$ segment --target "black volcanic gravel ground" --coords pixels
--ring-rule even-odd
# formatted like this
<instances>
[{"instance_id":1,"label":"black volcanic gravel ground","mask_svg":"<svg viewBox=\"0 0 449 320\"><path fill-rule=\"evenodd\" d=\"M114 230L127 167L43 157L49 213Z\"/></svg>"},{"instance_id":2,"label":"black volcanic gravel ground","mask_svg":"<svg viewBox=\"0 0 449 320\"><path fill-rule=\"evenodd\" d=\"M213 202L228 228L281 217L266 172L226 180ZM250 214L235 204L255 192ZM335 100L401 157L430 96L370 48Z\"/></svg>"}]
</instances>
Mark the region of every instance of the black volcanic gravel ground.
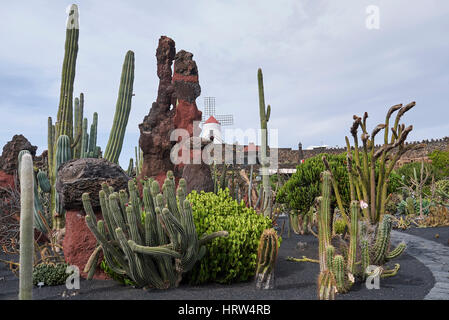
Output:
<instances>
[{"instance_id":1,"label":"black volcanic gravel ground","mask_svg":"<svg viewBox=\"0 0 449 320\"><path fill-rule=\"evenodd\" d=\"M448 226L444 227L422 228L412 227L406 230L396 230L398 231L405 232L405 233L417 236L424 238L428 240L435 241L446 246L447 247L449 247L449 227Z\"/></svg>"},{"instance_id":2,"label":"black volcanic gravel ground","mask_svg":"<svg viewBox=\"0 0 449 320\"><path fill-rule=\"evenodd\" d=\"M320 265L314 263L304 262L300 263L286 261L284 257L291 256L298 257L305 256L316 259L318 254L318 242L316 238L310 235L302 236L292 234L291 238L288 238L285 232L280 250L275 273L276 285L275 290L256 290L253 282L241 283L230 285L211 284L199 286L181 285L178 289L160 290L146 290L124 286L112 280L95 280L89 281L81 280L81 288L72 296L65 286L34 288L33 293L33 299L80 299L103 300L139 300L143 299L158 300L308 300L317 298L316 292L317 288L316 282ZM410 255L404 254L392 262L401 264L400 272L394 277L381 279L379 290L368 290L363 283L355 285L349 293L337 295L338 300L422 300L433 286L435 281L430 270ZM11 299L17 299L19 281L8 269L4 264L0 263L0 300ZM301 251L296 248L298 241L307 243L306 247ZM63 297L64 292L69 293L69 296ZM4 254L0 258L5 259Z\"/></svg>"}]
</instances>

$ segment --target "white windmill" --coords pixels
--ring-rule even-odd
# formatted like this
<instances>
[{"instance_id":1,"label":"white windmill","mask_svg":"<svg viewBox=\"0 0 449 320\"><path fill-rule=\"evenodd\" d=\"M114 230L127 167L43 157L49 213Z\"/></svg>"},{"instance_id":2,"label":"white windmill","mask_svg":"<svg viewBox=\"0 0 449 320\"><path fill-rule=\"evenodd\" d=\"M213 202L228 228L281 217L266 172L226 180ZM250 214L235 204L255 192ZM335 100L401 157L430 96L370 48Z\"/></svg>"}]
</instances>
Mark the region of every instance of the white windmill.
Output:
<instances>
[{"instance_id":1,"label":"white windmill","mask_svg":"<svg viewBox=\"0 0 449 320\"><path fill-rule=\"evenodd\" d=\"M216 115L215 110L215 97L204 97L205 104L204 111L202 114L202 128L201 137L205 139L213 140L214 143L220 144L224 143L222 133L221 126L228 126L233 125L233 115Z\"/></svg>"}]
</instances>

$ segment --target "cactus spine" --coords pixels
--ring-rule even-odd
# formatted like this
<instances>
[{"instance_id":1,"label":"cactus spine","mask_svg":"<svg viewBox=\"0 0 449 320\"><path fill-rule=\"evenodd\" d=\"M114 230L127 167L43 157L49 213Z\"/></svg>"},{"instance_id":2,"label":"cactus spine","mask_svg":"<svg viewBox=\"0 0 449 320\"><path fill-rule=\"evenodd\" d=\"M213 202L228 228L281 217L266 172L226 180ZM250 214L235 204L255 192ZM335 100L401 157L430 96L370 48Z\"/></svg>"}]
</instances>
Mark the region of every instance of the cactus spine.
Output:
<instances>
[{"instance_id":1,"label":"cactus spine","mask_svg":"<svg viewBox=\"0 0 449 320\"><path fill-rule=\"evenodd\" d=\"M182 278L182 274L190 270L193 266L205 253L205 244L217 237L227 236L227 232L216 232L198 239L193 219L192 211L189 201L185 199L185 181L180 180L176 200L174 183L172 174L168 173L163 188L163 194L159 193L159 186L156 181L148 180L144 182L143 197L140 198L135 182L131 180L129 184L129 196L124 190L118 193L113 191L106 184L102 184L102 189L99 193L101 209L104 219L97 222L87 193L83 194L82 198L86 214L86 221L87 225L102 247L107 264L115 272L129 276L139 287L149 286L161 289L172 287L177 287Z\"/></svg>"},{"instance_id":2,"label":"cactus spine","mask_svg":"<svg viewBox=\"0 0 449 320\"><path fill-rule=\"evenodd\" d=\"M34 215L33 211L34 203L34 182L32 156L28 153L24 153L19 163L20 173L20 180L21 196L20 201L21 205L20 222L20 252L19 283L19 300L32 300L32 288L33 284L32 280L33 264L34 240L34 234L33 230L34 220Z\"/></svg>"},{"instance_id":3,"label":"cactus spine","mask_svg":"<svg viewBox=\"0 0 449 320\"><path fill-rule=\"evenodd\" d=\"M256 287L259 289L274 289L274 269L279 247L278 240L278 236L275 230L272 228L264 230L261 236L258 249L257 265L256 270Z\"/></svg>"},{"instance_id":4,"label":"cactus spine","mask_svg":"<svg viewBox=\"0 0 449 320\"><path fill-rule=\"evenodd\" d=\"M271 191L271 186L269 178L269 162L267 156L268 143L267 124L269 120L271 112L271 106L265 107L264 91L263 82L263 76L262 71L259 67L258 72L258 80L259 102L259 108L261 128L261 161L262 181L263 189L264 197L263 195L264 202L262 207L262 211L265 216L271 216L271 202L272 198Z\"/></svg>"},{"instance_id":5,"label":"cactus spine","mask_svg":"<svg viewBox=\"0 0 449 320\"><path fill-rule=\"evenodd\" d=\"M134 54L132 51L128 51L126 55L122 70L120 85L115 114L107 146L105 150L104 158L112 162L117 163L121 152L123 141L131 107L131 102L133 93L134 71Z\"/></svg>"}]
</instances>

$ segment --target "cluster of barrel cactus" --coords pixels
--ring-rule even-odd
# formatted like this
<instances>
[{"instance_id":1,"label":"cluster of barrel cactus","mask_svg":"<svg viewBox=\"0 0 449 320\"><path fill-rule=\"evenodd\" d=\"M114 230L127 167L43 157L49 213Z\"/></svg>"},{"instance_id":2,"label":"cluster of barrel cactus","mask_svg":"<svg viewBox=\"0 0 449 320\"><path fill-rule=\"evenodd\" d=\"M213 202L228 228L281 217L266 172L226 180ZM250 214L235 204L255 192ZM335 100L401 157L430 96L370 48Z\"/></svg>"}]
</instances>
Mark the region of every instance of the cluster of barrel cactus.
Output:
<instances>
[{"instance_id":1,"label":"cluster of barrel cactus","mask_svg":"<svg viewBox=\"0 0 449 320\"><path fill-rule=\"evenodd\" d=\"M86 215L86 224L95 236L102 249L108 266L117 274L126 275L140 287L151 287L162 289L177 287L182 279L182 275L192 269L195 263L203 257L206 252L205 244L216 238L229 235L226 231L220 231L198 237L193 219L191 206L185 195L186 182L182 178L176 191L173 173L169 170L161 192L157 181L150 179L143 182L143 198L140 197L134 180L130 180L128 186L129 195L124 189L116 192L104 183L99 194L101 208L104 219L97 222L87 193L83 194L82 198Z\"/></svg>"},{"instance_id":2,"label":"cluster of barrel cactus","mask_svg":"<svg viewBox=\"0 0 449 320\"><path fill-rule=\"evenodd\" d=\"M349 222L349 246L345 243L337 249L332 243L330 198L331 188L331 175L330 171L323 171L322 176L322 195L317 199L319 204L318 219L319 252L320 274L318 280L318 294L320 299L333 299L336 293L346 293L357 279L365 279L370 272L368 267L374 266L382 277L395 275L399 269L398 263L392 271L381 268L383 264L399 256L406 248L405 243L401 243L394 249L389 252L390 242L390 235L392 227L392 216L385 214L377 227L377 232L367 219L361 219L360 204L357 200L351 200Z\"/></svg>"},{"instance_id":3,"label":"cluster of barrel cactus","mask_svg":"<svg viewBox=\"0 0 449 320\"><path fill-rule=\"evenodd\" d=\"M279 245L277 232L273 228L264 230L261 236L259 245L258 250L257 262L256 275L256 287L260 289L274 289L274 269L278 253Z\"/></svg>"}]
</instances>

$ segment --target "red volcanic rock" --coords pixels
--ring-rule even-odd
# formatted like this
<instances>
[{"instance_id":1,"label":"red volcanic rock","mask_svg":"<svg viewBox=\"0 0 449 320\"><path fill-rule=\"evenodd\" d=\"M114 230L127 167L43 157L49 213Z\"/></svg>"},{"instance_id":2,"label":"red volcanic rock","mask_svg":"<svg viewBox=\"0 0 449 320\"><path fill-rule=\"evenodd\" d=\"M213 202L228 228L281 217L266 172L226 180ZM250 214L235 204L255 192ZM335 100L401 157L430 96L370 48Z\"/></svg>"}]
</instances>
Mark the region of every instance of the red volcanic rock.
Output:
<instances>
[{"instance_id":1,"label":"red volcanic rock","mask_svg":"<svg viewBox=\"0 0 449 320\"><path fill-rule=\"evenodd\" d=\"M155 177L169 170L173 170L173 165L170 160L170 151L173 145L170 139L170 134L174 127L173 121L174 111L171 106L176 104L176 98L173 96L174 90L172 83L172 63L175 57L175 41L163 35L159 40L159 44L156 51L157 65L157 74L160 80L159 83L157 100L153 103L149 113L139 125L140 132L139 145L143 152L143 163L140 178L149 177Z\"/></svg>"},{"instance_id":2,"label":"red volcanic rock","mask_svg":"<svg viewBox=\"0 0 449 320\"><path fill-rule=\"evenodd\" d=\"M0 169L4 171L4 172L8 174L13 175L16 169L17 169L18 155L22 150L29 150L33 158L35 156L37 148L36 146L32 146L30 142L22 135L14 135L11 141L10 141L3 147L3 151L0 160Z\"/></svg>"},{"instance_id":3,"label":"red volcanic rock","mask_svg":"<svg viewBox=\"0 0 449 320\"><path fill-rule=\"evenodd\" d=\"M182 175L184 164L173 165L170 159L170 151L176 142L170 140L170 133L175 129L186 129L190 136L198 135L200 130L197 124L194 128L194 121L201 121L202 113L198 109L195 102L201 91L198 79L198 69L192 53L182 50L175 54L175 42L170 38L163 36L159 39L159 45L156 52L158 76L160 80L157 100L152 105L150 112L139 126L140 133L139 145L143 152L143 161L142 170L139 178L151 177L156 179L162 185L167 171L171 169L178 180ZM209 169L203 175L210 175ZM173 73L171 68L174 60Z\"/></svg>"},{"instance_id":4,"label":"red volcanic rock","mask_svg":"<svg viewBox=\"0 0 449 320\"><path fill-rule=\"evenodd\" d=\"M14 176L11 174L7 174L5 171L1 170L0 171L0 188L13 188L14 186Z\"/></svg>"},{"instance_id":5,"label":"red volcanic rock","mask_svg":"<svg viewBox=\"0 0 449 320\"><path fill-rule=\"evenodd\" d=\"M97 240L90 230L89 230L85 221L85 216L83 211L77 210L66 211L66 231L63 243L63 248L65 260L68 264L77 266L80 270L80 274L83 278L87 278L87 273L83 272L85 266L92 253L95 249L97 244ZM100 264L104 256L101 254L98 260L97 268L93 279L106 279L110 278L100 269ZM97 220L103 219L101 213L96 213Z\"/></svg>"}]
</instances>

